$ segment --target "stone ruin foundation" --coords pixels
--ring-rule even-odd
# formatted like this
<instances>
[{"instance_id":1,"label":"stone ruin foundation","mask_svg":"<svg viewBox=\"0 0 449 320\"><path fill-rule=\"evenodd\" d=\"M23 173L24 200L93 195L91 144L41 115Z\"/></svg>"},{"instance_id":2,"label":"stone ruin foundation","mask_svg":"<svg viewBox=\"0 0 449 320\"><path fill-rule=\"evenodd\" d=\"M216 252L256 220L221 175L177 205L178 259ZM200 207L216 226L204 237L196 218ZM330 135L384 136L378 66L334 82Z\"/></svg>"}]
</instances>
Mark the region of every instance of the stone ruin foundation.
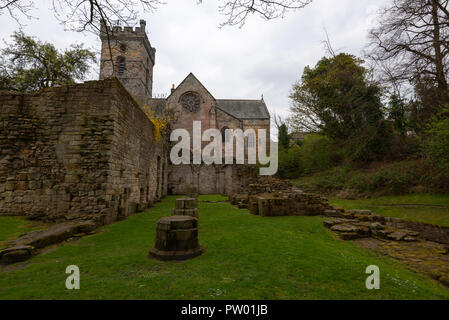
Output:
<instances>
[{"instance_id":1,"label":"stone ruin foundation","mask_svg":"<svg viewBox=\"0 0 449 320\"><path fill-rule=\"evenodd\" d=\"M203 250L199 244L198 237L198 219L190 216L172 216L161 218L157 223L155 246L151 249L149 255L153 258L164 261L171 260L187 260L198 256L202 254Z\"/></svg>"},{"instance_id":2,"label":"stone ruin foundation","mask_svg":"<svg viewBox=\"0 0 449 320\"><path fill-rule=\"evenodd\" d=\"M326 199L318 195L306 193L296 189L293 189L289 192L286 191L277 193L265 193L257 194L255 191L254 194L243 194L231 195L229 199L232 205L236 205L240 208L247 208L254 215L259 215L263 217L288 216L309 216L326 215L326 212L334 209L329 204ZM255 189L261 189L258 185Z\"/></svg>"},{"instance_id":3,"label":"stone ruin foundation","mask_svg":"<svg viewBox=\"0 0 449 320\"><path fill-rule=\"evenodd\" d=\"M449 228L384 216L376 214L368 210L345 210L341 208L331 206L325 198L314 194L305 193L292 186L288 187L278 182L280 189L273 193L273 183L256 183L248 186L245 193L232 195L228 198L232 205L248 209L252 214L264 217L297 216L319 216L327 218L322 224L336 234L342 239L348 241L354 241L361 246L404 262L410 268L418 272L423 273L449 287Z\"/></svg>"},{"instance_id":4,"label":"stone ruin foundation","mask_svg":"<svg viewBox=\"0 0 449 320\"><path fill-rule=\"evenodd\" d=\"M198 218L199 217L198 212L198 202L196 198L178 198L180 199L176 199L175 206L176 207L172 209L172 215L175 216L189 216Z\"/></svg>"},{"instance_id":5,"label":"stone ruin foundation","mask_svg":"<svg viewBox=\"0 0 449 320\"><path fill-rule=\"evenodd\" d=\"M432 278L449 287L449 228L377 215L368 210L339 210L334 213L332 218L324 221L324 226L337 233L340 238L344 240L351 240L363 247L368 248L384 255L387 255L404 263L417 272L423 273Z\"/></svg>"}]
</instances>

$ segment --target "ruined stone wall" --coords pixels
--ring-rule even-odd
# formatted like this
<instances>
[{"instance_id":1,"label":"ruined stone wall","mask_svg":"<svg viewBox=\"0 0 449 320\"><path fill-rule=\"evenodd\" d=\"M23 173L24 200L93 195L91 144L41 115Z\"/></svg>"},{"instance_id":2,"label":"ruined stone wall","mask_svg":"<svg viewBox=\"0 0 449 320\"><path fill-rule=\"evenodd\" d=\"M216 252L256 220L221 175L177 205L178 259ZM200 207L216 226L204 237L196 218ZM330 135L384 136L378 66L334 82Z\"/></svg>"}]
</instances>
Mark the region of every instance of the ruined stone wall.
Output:
<instances>
[{"instance_id":1,"label":"ruined stone wall","mask_svg":"<svg viewBox=\"0 0 449 320\"><path fill-rule=\"evenodd\" d=\"M244 165L206 165L170 165L168 182L169 190L171 194L181 195L186 194L186 190L190 187L195 188L201 194L219 194L228 195L243 192L253 178L257 173L252 166Z\"/></svg>"},{"instance_id":2,"label":"ruined stone wall","mask_svg":"<svg viewBox=\"0 0 449 320\"><path fill-rule=\"evenodd\" d=\"M117 218L123 218L135 212L144 210L166 195L166 181L165 177L166 159L166 147L163 138L155 143L153 126L144 113L133 101L131 97L122 86L119 86L111 106L111 113L114 119L114 133L111 143L112 152L109 161L109 170L106 195L108 201L115 205L111 208L110 215L115 219L114 215L117 214Z\"/></svg>"},{"instance_id":3,"label":"ruined stone wall","mask_svg":"<svg viewBox=\"0 0 449 320\"><path fill-rule=\"evenodd\" d=\"M170 165L169 180L169 187L170 193L180 195L185 194L189 188L193 188L201 194L217 194L225 192L224 187L225 173L226 171L223 165L207 165L203 164L201 165Z\"/></svg>"},{"instance_id":4,"label":"ruined stone wall","mask_svg":"<svg viewBox=\"0 0 449 320\"><path fill-rule=\"evenodd\" d=\"M73 219L81 216L96 220L100 223L108 223L148 206L166 193L162 169L166 159L163 143L153 143L153 126L119 81L115 78L106 80L53 88L27 94L0 92L0 215L31 215L48 220ZM160 156L160 170L156 167Z\"/></svg>"}]
</instances>

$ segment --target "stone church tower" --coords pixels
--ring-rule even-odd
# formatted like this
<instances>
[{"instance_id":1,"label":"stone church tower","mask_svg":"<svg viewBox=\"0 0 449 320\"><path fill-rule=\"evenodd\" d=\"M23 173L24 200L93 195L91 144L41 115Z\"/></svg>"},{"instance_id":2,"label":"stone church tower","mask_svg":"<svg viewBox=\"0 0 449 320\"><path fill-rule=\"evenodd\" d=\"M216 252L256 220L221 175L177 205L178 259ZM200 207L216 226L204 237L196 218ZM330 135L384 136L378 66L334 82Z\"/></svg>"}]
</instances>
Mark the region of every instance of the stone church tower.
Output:
<instances>
[{"instance_id":1,"label":"stone church tower","mask_svg":"<svg viewBox=\"0 0 449 320\"><path fill-rule=\"evenodd\" d=\"M146 24L145 20L140 20L140 27L125 27L117 26L105 28L103 25L100 31L100 38L102 42L100 72L100 80L111 77L117 77L140 105L147 104L150 100L152 96L153 74L153 68L155 64L155 54L156 50L151 45L145 30Z\"/></svg>"}]
</instances>

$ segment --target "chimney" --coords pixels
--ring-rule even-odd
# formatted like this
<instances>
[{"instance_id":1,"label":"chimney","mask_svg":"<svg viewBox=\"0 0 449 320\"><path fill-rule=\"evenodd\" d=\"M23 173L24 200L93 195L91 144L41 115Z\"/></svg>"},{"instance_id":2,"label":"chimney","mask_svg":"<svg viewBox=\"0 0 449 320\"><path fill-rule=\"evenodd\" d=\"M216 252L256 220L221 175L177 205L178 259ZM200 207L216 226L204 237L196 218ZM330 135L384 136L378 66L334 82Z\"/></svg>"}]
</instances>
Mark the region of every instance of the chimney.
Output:
<instances>
[{"instance_id":1,"label":"chimney","mask_svg":"<svg viewBox=\"0 0 449 320\"><path fill-rule=\"evenodd\" d=\"M171 92L172 94L175 90L175 86L176 85L172 84Z\"/></svg>"},{"instance_id":2,"label":"chimney","mask_svg":"<svg viewBox=\"0 0 449 320\"><path fill-rule=\"evenodd\" d=\"M146 21L142 19L141 21L140 19L140 25L141 31L145 32L146 26Z\"/></svg>"}]
</instances>

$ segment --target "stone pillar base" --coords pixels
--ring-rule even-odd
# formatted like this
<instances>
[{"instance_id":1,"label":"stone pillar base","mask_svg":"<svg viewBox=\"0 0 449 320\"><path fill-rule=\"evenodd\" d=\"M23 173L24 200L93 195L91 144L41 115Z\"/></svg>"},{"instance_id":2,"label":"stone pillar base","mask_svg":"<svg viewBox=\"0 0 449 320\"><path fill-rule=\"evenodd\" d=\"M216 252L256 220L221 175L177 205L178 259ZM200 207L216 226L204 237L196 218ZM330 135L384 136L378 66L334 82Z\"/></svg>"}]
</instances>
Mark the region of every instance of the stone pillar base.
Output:
<instances>
[{"instance_id":1,"label":"stone pillar base","mask_svg":"<svg viewBox=\"0 0 449 320\"><path fill-rule=\"evenodd\" d=\"M193 258L202 254L203 250L198 242L198 222L197 218L186 216L171 216L162 218L157 222L156 237L156 241L154 247L150 250L149 257L160 260L184 260Z\"/></svg>"},{"instance_id":2,"label":"stone pillar base","mask_svg":"<svg viewBox=\"0 0 449 320\"><path fill-rule=\"evenodd\" d=\"M198 248L193 250L179 251L164 251L153 248L150 251L149 256L152 258L163 261L180 260L186 260L194 258L200 255L204 252L204 249L199 246Z\"/></svg>"}]
</instances>

